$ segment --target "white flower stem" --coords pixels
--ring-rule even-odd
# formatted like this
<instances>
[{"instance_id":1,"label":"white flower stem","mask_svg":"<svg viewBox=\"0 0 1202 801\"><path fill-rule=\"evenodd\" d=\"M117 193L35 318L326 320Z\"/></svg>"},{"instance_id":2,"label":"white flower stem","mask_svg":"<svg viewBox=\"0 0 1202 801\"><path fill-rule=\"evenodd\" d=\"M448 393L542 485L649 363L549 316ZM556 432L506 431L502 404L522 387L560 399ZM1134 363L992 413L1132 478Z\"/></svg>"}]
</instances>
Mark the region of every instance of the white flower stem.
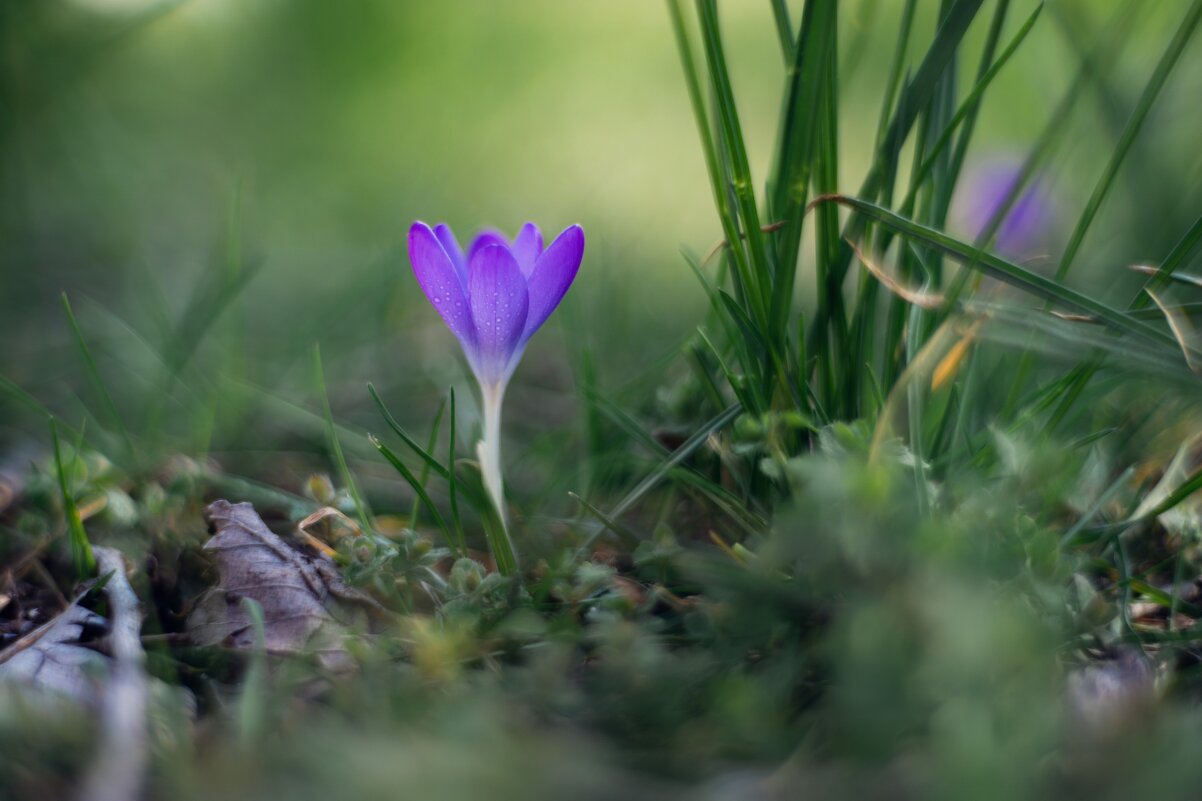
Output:
<instances>
[{"instance_id":1,"label":"white flower stem","mask_svg":"<svg viewBox=\"0 0 1202 801\"><path fill-rule=\"evenodd\" d=\"M500 455L501 433L501 413L506 383L481 384L483 404L483 426L482 437L476 448L484 485L497 511L501 524L503 541L492 541L494 556L498 563L498 568L505 572L516 568L515 553L509 536ZM509 565L501 564L508 561Z\"/></svg>"}]
</instances>

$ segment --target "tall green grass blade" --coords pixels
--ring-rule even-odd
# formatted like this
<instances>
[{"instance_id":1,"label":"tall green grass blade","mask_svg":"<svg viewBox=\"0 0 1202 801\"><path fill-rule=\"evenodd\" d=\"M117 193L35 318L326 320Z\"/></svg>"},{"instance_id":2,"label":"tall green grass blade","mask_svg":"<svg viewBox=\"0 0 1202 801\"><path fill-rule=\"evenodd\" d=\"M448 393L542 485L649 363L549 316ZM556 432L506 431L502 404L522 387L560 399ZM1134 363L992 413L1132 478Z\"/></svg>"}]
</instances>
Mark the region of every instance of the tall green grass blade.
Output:
<instances>
[{"instance_id":1,"label":"tall green grass blade","mask_svg":"<svg viewBox=\"0 0 1202 801\"><path fill-rule=\"evenodd\" d=\"M739 334L745 328L736 321L746 319L745 313L735 303L733 312L729 309L734 300L723 300L723 293L705 274L701 266L691 254L684 253L685 259L705 291L710 302L712 316L722 325L727 340L735 350L735 356L745 369L754 369L757 361L752 358L750 347L754 346L762 355L764 344L752 325L748 333ZM761 413L767 409L767 401L764 397L759 382L747 382L738 378L728 366L720 351L709 339L703 327L697 331L713 353L730 387L748 409Z\"/></svg>"},{"instance_id":2,"label":"tall green grass blade","mask_svg":"<svg viewBox=\"0 0 1202 801\"><path fill-rule=\"evenodd\" d=\"M1202 0L1194 0L1147 83L1127 124L1075 227L1055 272L1057 280L1063 279L1073 264L1086 235L1110 189L1117 173L1144 124L1151 108L1202 18Z\"/></svg>"},{"instance_id":3,"label":"tall green grass blade","mask_svg":"<svg viewBox=\"0 0 1202 801\"><path fill-rule=\"evenodd\" d=\"M726 241L730 243L737 243L741 237L736 213L731 205L726 176L721 166L722 161L709 120L709 114L702 89L700 73L685 22L681 0L667 0L670 18L680 57L696 125L700 138L715 204ZM749 271L742 249L737 249L732 245L732 256L736 266L731 280L738 297L746 297L751 279Z\"/></svg>"},{"instance_id":4,"label":"tall green grass blade","mask_svg":"<svg viewBox=\"0 0 1202 801\"><path fill-rule=\"evenodd\" d=\"M739 228L745 237L727 238L738 265L740 252L744 254L743 265L748 311L761 330L770 330L768 312L771 299L771 270L763 237L760 232L762 225L755 197L755 188L723 48L717 14L716 0L697 0L697 10L719 132L719 140L724 146L724 162L729 172L728 188L733 193Z\"/></svg>"},{"instance_id":5,"label":"tall green grass blade","mask_svg":"<svg viewBox=\"0 0 1202 801\"><path fill-rule=\"evenodd\" d=\"M859 194L863 197L875 196L882 184L886 169L895 163L908 133L916 122L919 114L933 99L947 67L951 63L962 40L984 0L957 0L943 18L933 41L913 77L906 85L899 98L897 112L893 115L864 185Z\"/></svg>"},{"instance_id":6,"label":"tall green grass blade","mask_svg":"<svg viewBox=\"0 0 1202 801\"><path fill-rule=\"evenodd\" d=\"M975 239L975 245L983 249L988 248L1013 208L1069 129L1069 120L1085 88L1093 81L1101 80L1116 61L1130 38L1127 34L1133 17L1140 7L1138 0L1128 0L1110 20L1106 31L1083 57L1072 81L1033 144L1018 171L1009 190ZM961 265L946 294L950 301L958 300L968 284L969 278L974 272L969 265ZM1012 383L1016 391L1024 385L1024 381L1018 380Z\"/></svg>"},{"instance_id":7,"label":"tall green grass blade","mask_svg":"<svg viewBox=\"0 0 1202 801\"><path fill-rule=\"evenodd\" d=\"M432 470L441 477L450 480L450 472L436 459L404 430L391 414L372 383L368 382L367 387L369 392L389 428L402 439L405 444Z\"/></svg>"},{"instance_id":8,"label":"tall green grass blade","mask_svg":"<svg viewBox=\"0 0 1202 801\"><path fill-rule=\"evenodd\" d=\"M998 0L982 52L976 79L976 86L987 85L1017 48L1043 10L1043 2L1038 4L1002 55L995 60L995 54L1010 7L1010 0ZM959 136L951 159L950 176L953 185L960 175L975 128L975 124L980 107L983 88L979 91L973 90L976 96L966 102L970 104L970 109L964 117Z\"/></svg>"},{"instance_id":9,"label":"tall green grass blade","mask_svg":"<svg viewBox=\"0 0 1202 801\"><path fill-rule=\"evenodd\" d=\"M328 397L320 349L320 345L314 344L314 375L325 421L327 442L332 457L341 479L355 505L361 528L365 534L371 532L370 512L357 486L344 455L335 425L332 411Z\"/></svg>"},{"instance_id":10,"label":"tall green grass blade","mask_svg":"<svg viewBox=\"0 0 1202 801\"><path fill-rule=\"evenodd\" d=\"M772 9L777 32L783 58L786 66L792 61L795 44L793 40L792 28L789 18L789 12L786 0L772 0Z\"/></svg>"},{"instance_id":11,"label":"tall green grass blade","mask_svg":"<svg viewBox=\"0 0 1202 801\"><path fill-rule=\"evenodd\" d=\"M878 133L878 146L871 166L858 194L860 198L870 200L880 197L884 189L891 186L898 167L898 160L903 146L920 114L935 98L945 74L952 63L963 38L984 0L958 0L947 8L931 45L913 76L905 85L898 99L897 107L884 134ZM850 247L840 246L837 257L829 265L827 278L828 294L842 287L851 263L852 252ZM844 238L860 239L864 220L860 215L854 213L844 228ZM811 347L824 339L828 319L819 314L814 321L810 336ZM875 295L875 288L863 294L858 308L865 309ZM856 337L861 342L868 332L863 332ZM844 360L843 354L836 354L831 357ZM857 372L854 368L849 371L852 376ZM876 287L872 281L867 286Z\"/></svg>"},{"instance_id":12,"label":"tall green grass blade","mask_svg":"<svg viewBox=\"0 0 1202 801\"><path fill-rule=\"evenodd\" d=\"M910 447L913 458L913 476L915 484L915 496L916 506L921 516L925 517L929 511L929 503L926 472L923 422L925 418L925 388L919 380L911 380L906 388L907 398ZM907 361L912 363L921 346L921 341L918 329L921 324L921 309L913 307L909 319L909 335L907 339L908 356Z\"/></svg>"},{"instance_id":13,"label":"tall green grass blade","mask_svg":"<svg viewBox=\"0 0 1202 801\"><path fill-rule=\"evenodd\" d=\"M971 134L971 128L985 91L1021 45L1034 26L1044 7L1041 2L1026 20L1002 52L983 73L926 155L916 175L908 194L900 206L903 214L913 209L916 195L919 188L931 173L939 157L958 131L960 132L953 160L955 164L953 175L958 174L959 166L963 162L966 137Z\"/></svg>"},{"instance_id":14,"label":"tall green grass blade","mask_svg":"<svg viewBox=\"0 0 1202 801\"><path fill-rule=\"evenodd\" d=\"M451 387L449 393L449 425L448 464L448 488L450 508L455 537L461 555L466 555L466 540L459 509L458 500L458 480L455 470L455 456L457 444L457 408L454 387Z\"/></svg>"},{"instance_id":15,"label":"tall green grass blade","mask_svg":"<svg viewBox=\"0 0 1202 801\"><path fill-rule=\"evenodd\" d=\"M69 468L64 464L60 447L57 422L54 417L50 417L49 422L56 470L66 522L73 571L77 581L94 576L96 572L96 563L74 496L74 491L70 485L69 472L73 473L79 458L79 445L73 455L73 465Z\"/></svg>"},{"instance_id":16,"label":"tall green grass blade","mask_svg":"<svg viewBox=\"0 0 1202 801\"><path fill-rule=\"evenodd\" d=\"M702 328L697 328L698 335L717 363L720 371L727 382L737 396L753 398L753 394L748 392L744 382L740 380L727 364L721 353ZM756 408L753 400L751 408ZM719 404L720 408L725 404Z\"/></svg>"},{"instance_id":17,"label":"tall green grass blade","mask_svg":"<svg viewBox=\"0 0 1202 801\"><path fill-rule=\"evenodd\" d=\"M242 680L242 687L237 706L238 737L244 748L253 748L262 742L266 727L269 694L265 637L265 618L261 605L253 599L243 596L240 604L250 619L253 632L253 647L250 652L246 671Z\"/></svg>"},{"instance_id":18,"label":"tall green grass blade","mask_svg":"<svg viewBox=\"0 0 1202 801\"><path fill-rule=\"evenodd\" d=\"M782 106L776 153L767 209L771 219L784 223L776 238L776 272L770 309L774 338L783 338L792 302L805 208L816 145L823 75L831 61L829 53L834 51L837 3L806 3L789 73L789 81Z\"/></svg>"},{"instance_id":19,"label":"tall green grass blade","mask_svg":"<svg viewBox=\"0 0 1202 801\"><path fill-rule=\"evenodd\" d=\"M372 383L368 382L367 386L369 393L389 428L439 477L449 482L456 481L459 491L477 511L484 515L492 503L482 493L479 488L469 484L458 483L452 474L453 464L449 468L443 465L404 430L390 412Z\"/></svg>"},{"instance_id":20,"label":"tall green grass blade","mask_svg":"<svg viewBox=\"0 0 1202 801\"><path fill-rule=\"evenodd\" d=\"M846 374L854 374L855 369L849 369L846 360L849 333L842 284L834 280L835 272L828 268L837 261L843 243L840 237L837 207L831 206L816 212L816 261L826 266L822 271L827 282L817 288L826 312L831 336L830 377L833 386L839 386ZM825 55L827 64L818 85L819 113L814 125L817 130L816 150L812 181L816 193L824 194L838 191L838 103L837 54L832 46ZM846 411L851 407L850 399L845 397L839 403L827 393L827 402ZM832 20L828 34L832 40L838 35Z\"/></svg>"},{"instance_id":21,"label":"tall green grass blade","mask_svg":"<svg viewBox=\"0 0 1202 801\"><path fill-rule=\"evenodd\" d=\"M402 477L414 492L418 501L426 506L435 524L443 534L448 546L453 550L459 549L462 553L462 544L456 542L456 538L436 505L430 497L422 481L385 445L375 435L367 435L371 443Z\"/></svg>"},{"instance_id":22,"label":"tall green grass blade","mask_svg":"<svg viewBox=\"0 0 1202 801\"><path fill-rule=\"evenodd\" d=\"M436 446L443 416L446 409L446 401L444 400L437 409L426 448L427 452L432 452ZM423 490L428 483L430 469L429 464L423 462L418 475ZM410 516L411 526L415 527L419 511L419 499L416 497Z\"/></svg>"},{"instance_id":23,"label":"tall green grass blade","mask_svg":"<svg viewBox=\"0 0 1202 801\"><path fill-rule=\"evenodd\" d=\"M898 30L898 35L891 62L877 127L877 136L876 147L878 151L884 146L884 138L887 134L890 119L894 112L894 105L904 74L904 66L913 24L916 0L905 0Z\"/></svg>"},{"instance_id":24,"label":"tall green grass blade","mask_svg":"<svg viewBox=\"0 0 1202 801\"><path fill-rule=\"evenodd\" d=\"M126 455L132 464L136 460L136 450L132 439L124 424L114 401L99 373L96 363L79 326L66 293L62 292L61 299L63 309L82 357L88 381L101 404L106 424L120 436L126 449Z\"/></svg>"}]
</instances>

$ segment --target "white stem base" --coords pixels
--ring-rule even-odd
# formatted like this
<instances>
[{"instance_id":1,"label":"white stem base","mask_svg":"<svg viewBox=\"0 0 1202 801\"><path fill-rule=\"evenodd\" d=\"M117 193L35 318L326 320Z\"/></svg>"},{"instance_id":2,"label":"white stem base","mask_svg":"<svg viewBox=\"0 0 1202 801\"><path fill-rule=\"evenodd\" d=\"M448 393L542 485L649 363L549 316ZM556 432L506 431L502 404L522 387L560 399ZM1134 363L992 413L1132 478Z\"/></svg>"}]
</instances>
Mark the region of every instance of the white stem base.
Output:
<instances>
[{"instance_id":1,"label":"white stem base","mask_svg":"<svg viewBox=\"0 0 1202 801\"><path fill-rule=\"evenodd\" d=\"M482 385L483 407L483 427L482 438L476 446L484 485L500 517L503 526L508 529L500 458L501 424L501 410L505 389L505 384Z\"/></svg>"}]
</instances>

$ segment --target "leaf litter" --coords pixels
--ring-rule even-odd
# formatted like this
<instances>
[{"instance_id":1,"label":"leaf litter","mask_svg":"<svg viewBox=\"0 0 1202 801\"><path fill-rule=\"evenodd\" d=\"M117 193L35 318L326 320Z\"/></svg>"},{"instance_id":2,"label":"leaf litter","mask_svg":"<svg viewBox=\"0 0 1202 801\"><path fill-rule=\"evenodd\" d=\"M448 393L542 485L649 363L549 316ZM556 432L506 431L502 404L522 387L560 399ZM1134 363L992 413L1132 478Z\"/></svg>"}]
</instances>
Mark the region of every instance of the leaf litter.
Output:
<instances>
[{"instance_id":1,"label":"leaf litter","mask_svg":"<svg viewBox=\"0 0 1202 801\"><path fill-rule=\"evenodd\" d=\"M193 645L222 646L245 651L255 649L255 624L242 599L252 600L263 609L264 649L271 655L313 654L322 668L336 675L355 671L356 663L347 648L347 640L368 631L373 620L386 612L372 598L346 584L336 564L324 551L309 555L287 544L268 528L250 503L233 504L219 499L208 506L206 514L216 531L202 548L214 555L219 577L218 584L198 598L186 622Z\"/></svg>"}]
</instances>

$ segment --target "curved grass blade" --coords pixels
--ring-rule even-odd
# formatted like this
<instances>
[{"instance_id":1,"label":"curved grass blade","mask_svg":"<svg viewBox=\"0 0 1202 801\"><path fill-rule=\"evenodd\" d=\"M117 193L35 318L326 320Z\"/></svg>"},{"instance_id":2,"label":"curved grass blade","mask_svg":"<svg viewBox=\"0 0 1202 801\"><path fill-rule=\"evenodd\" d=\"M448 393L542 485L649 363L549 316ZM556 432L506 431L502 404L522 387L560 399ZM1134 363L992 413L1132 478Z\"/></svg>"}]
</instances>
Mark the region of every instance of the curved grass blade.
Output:
<instances>
[{"instance_id":1,"label":"curved grass blade","mask_svg":"<svg viewBox=\"0 0 1202 801\"><path fill-rule=\"evenodd\" d=\"M455 542L455 538L445 519L428 494L423 484L413 472L385 445L374 435L368 434L369 441L394 468L412 489L419 501L427 507L435 524L443 534L449 547L454 551L457 547L462 550L462 545Z\"/></svg>"},{"instance_id":2,"label":"curved grass blade","mask_svg":"<svg viewBox=\"0 0 1202 801\"><path fill-rule=\"evenodd\" d=\"M391 414L380 397L373 384L369 382L367 386L369 392L390 429L401 438L404 443L420 457L427 466L442 478L450 480L451 476L450 471L431 455L404 430Z\"/></svg>"},{"instance_id":3,"label":"curved grass blade","mask_svg":"<svg viewBox=\"0 0 1202 801\"><path fill-rule=\"evenodd\" d=\"M843 195L827 195L814 200L810 206L828 201L847 206L897 234L916 240L948 256L990 276L1041 298L1093 316L1115 330L1155 344L1175 346L1175 342L1171 336L1127 314L1057 282L935 230L922 225L870 202Z\"/></svg>"}]
</instances>

